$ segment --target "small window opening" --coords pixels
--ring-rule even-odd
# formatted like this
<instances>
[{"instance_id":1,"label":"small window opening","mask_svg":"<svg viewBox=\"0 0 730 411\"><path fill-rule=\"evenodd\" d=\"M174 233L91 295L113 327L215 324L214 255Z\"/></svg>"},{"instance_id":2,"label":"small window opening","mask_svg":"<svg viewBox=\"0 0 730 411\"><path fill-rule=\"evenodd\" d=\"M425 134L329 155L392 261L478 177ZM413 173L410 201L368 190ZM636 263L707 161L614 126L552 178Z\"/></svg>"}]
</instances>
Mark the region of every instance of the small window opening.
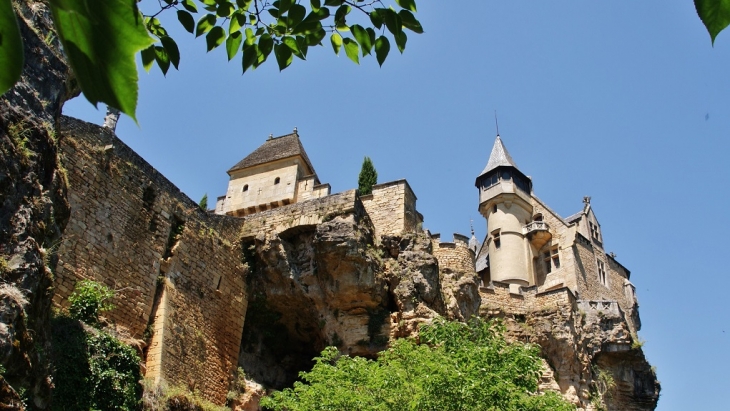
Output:
<instances>
[{"instance_id":1,"label":"small window opening","mask_svg":"<svg viewBox=\"0 0 730 411\"><path fill-rule=\"evenodd\" d=\"M600 260L595 260L597 261L598 271L598 277L599 281L602 285L607 286L607 279L605 267L604 263Z\"/></svg>"},{"instance_id":2,"label":"small window opening","mask_svg":"<svg viewBox=\"0 0 730 411\"><path fill-rule=\"evenodd\" d=\"M217 283L216 288L217 291L220 290L220 285L222 280L222 276L220 276Z\"/></svg>"},{"instance_id":3,"label":"small window opening","mask_svg":"<svg viewBox=\"0 0 730 411\"><path fill-rule=\"evenodd\" d=\"M558 247L557 246L543 253L543 261L546 273L550 273L553 269L557 269L556 270L560 268L560 260Z\"/></svg>"},{"instance_id":4,"label":"small window opening","mask_svg":"<svg viewBox=\"0 0 730 411\"><path fill-rule=\"evenodd\" d=\"M494 206L493 204L492 212L495 213L497 212L497 208L498 210L496 203Z\"/></svg>"},{"instance_id":5,"label":"small window opening","mask_svg":"<svg viewBox=\"0 0 730 411\"><path fill-rule=\"evenodd\" d=\"M541 214L537 214L533 217L533 221L543 221L543 215Z\"/></svg>"},{"instance_id":6,"label":"small window opening","mask_svg":"<svg viewBox=\"0 0 730 411\"><path fill-rule=\"evenodd\" d=\"M279 184L280 182L280 178L278 177L276 177L274 181L274 184Z\"/></svg>"},{"instance_id":7,"label":"small window opening","mask_svg":"<svg viewBox=\"0 0 730 411\"><path fill-rule=\"evenodd\" d=\"M501 241L500 234L500 230L497 230L492 233L495 248L498 249L501 247Z\"/></svg>"},{"instance_id":8,"label":"small window opening","mask_svg":"<svg viewBox=\"0 0 730 411\"><path fill-rule=\"evenodd\" d=\"M249 188L249 185L247 184L245 185L244 185L242 190L243 192L247 192Z\"/></svg>"}]
</instances>

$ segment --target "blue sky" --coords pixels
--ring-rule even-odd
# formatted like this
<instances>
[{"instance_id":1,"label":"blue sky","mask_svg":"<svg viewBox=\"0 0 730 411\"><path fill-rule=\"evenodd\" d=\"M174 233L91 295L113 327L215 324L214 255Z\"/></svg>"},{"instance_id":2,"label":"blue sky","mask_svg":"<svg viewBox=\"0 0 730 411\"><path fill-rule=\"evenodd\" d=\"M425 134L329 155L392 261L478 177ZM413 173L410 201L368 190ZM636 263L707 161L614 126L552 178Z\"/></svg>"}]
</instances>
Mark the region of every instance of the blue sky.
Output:
<instances>
[{"instance_id":1,"label":"blue sky","mask_svg":"<svg viewBox=\"0 0 730 411\"><path fill-rule=\"evenodd\" d=\"M179 72L172 70L164 79L157 68L140 74L139 127L126 117L119 122L118 135L197 202L206 192L212 200L227 188L226 170L265 141L268 134L283 135L296 127L321 180L331 184L333 193L355 188L363 156L371 156L382 182L406 178L418 196L417 208L425 217L424 226L448 240L453 232L468 234L471 218L479 237L483 238L487 225L477 210L477 192L473 182L486 163L495 136L494 109L498 112L500 135L521 170L532 177L536 195L564 217L581 209L583 196L589 195L602 227L607 251L615 252L619 261L631 270L640 303L645 354L655 367L663 388L658 410L726 410L730 363L730 311L727 294L730 284L725 237L730 225L728 204L730 142L730 32L721 33L714 48L690 1L659 0L600 2L556 1L420 1L418 15L427 33L411 36L403 56L394 49L381 69L372 57L363 58L359 67L326 47L310 50L308 61L295 60L291 67L280 74L273 60L242 77L239 58L227 64L223 48L206 54L204 41L179 30L176 38L183 54ZM100 124L105 115L80 97L66 104L64 113Z\"/></svg>"}]
</instances>

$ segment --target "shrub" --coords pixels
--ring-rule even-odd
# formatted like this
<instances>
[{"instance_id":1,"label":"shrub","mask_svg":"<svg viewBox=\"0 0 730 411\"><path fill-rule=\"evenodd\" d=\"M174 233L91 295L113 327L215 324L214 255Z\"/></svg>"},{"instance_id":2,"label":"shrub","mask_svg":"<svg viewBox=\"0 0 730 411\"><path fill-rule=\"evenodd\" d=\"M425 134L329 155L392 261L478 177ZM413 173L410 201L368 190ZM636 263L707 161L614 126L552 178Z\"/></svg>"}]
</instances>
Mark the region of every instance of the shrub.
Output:
<instances>
[{"instance_id":1,"label":"shrub","mask_svg":"<svg viewBox=\"0 0 730 411\"><path fill-rule=\"evenodd\" d=\"M98 325L98 317L101 312L108 311L114 308L110 301L114 297L115 293L105 285L91 280L82 280L77 283L73 292L69 298L70 306L69 311L71 318L79 320L91 325Z\"/></svg>"}]
</instances>

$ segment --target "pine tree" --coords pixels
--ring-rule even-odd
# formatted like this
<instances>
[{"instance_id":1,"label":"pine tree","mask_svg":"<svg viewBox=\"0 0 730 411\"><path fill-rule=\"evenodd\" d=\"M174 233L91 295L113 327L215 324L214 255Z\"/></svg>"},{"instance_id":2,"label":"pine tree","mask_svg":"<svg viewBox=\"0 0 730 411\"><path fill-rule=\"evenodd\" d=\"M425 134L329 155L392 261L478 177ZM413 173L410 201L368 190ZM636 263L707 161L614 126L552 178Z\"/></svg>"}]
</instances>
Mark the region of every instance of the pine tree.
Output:
<instances>
[{"instance_id":1,"label":"pine tree","mask_svg":"<svg viewBox=\"0 0 730 411\"><path fill-rule=\"evenodd\" d=\"M372 188L377 182L377 172L371 160L368 156L365 156L360 173L358 179L358 190L360 195L366 195L372 193Z\"/></svg>"},{"instance_id":2,"label":"pine tree","mask_svg":"<svg viewBox=\"0 0 730 411\"><path fill-rule=\"evenodd\" d=\"M204 211L207 211L208 205L208 197L206 192L203 197L201 199L199 203L199 207Z\"/></svg>"}]
</instances>

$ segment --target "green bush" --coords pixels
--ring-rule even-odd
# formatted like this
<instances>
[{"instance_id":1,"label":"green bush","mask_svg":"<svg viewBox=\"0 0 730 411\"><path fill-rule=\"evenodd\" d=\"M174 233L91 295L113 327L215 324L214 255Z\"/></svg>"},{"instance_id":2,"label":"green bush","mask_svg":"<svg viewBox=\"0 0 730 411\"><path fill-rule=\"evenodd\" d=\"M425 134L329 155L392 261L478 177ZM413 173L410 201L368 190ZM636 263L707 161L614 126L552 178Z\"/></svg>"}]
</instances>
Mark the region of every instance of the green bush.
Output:
<instances>
[{"instance_id":1,"label":"green bush","mask_svg":"<svg viewBox=\"0 0 730 411\"><path fill-rule=\"evenodd\" d=\"M86 329L79 321L66 317L56 317L52 321L53 355L55 370L54 375L53 410L113 410L130 411L137 410L142 393L140 369L140 359L135 350L104 331Z\"/></svg>"},{"instance_id":2,"label":"green bush","mask_svg":"<svg viewBox=\"0 0 730 411\"><path fill-rule=\"evenodd\" d=\"M70 306L69 311L71 318L79 320L91 325L97 325L99 313L113 309L114 307L110 300L114 297L115 293L106 286L100 283L90 280L82 280L77 283L73 292L69 298Z\"/></svg>"},{"instance_id":3,"label":"green bush","mask_svg":"<svg viewBox=\"0 0 730 411\"><path fill-rule=\"evenodd\" d=\"M536 411L540 410L565 411L576 409L556 392L536 394L542 365L539 355L539 347L531 344L510 343L505 340L503 323L474 319L467 324L437 320L432 325L421 327L421 345L410 339L399 339L375 361L342 355L333 346L325 349L310 372L300 374L302 382L296 382L293 388L281 391L263 399L261 403L266 409L280 411L346 410L379 411L431 410L448 411L464 410L485 411Z\"/></svg>"}]
</instances>

